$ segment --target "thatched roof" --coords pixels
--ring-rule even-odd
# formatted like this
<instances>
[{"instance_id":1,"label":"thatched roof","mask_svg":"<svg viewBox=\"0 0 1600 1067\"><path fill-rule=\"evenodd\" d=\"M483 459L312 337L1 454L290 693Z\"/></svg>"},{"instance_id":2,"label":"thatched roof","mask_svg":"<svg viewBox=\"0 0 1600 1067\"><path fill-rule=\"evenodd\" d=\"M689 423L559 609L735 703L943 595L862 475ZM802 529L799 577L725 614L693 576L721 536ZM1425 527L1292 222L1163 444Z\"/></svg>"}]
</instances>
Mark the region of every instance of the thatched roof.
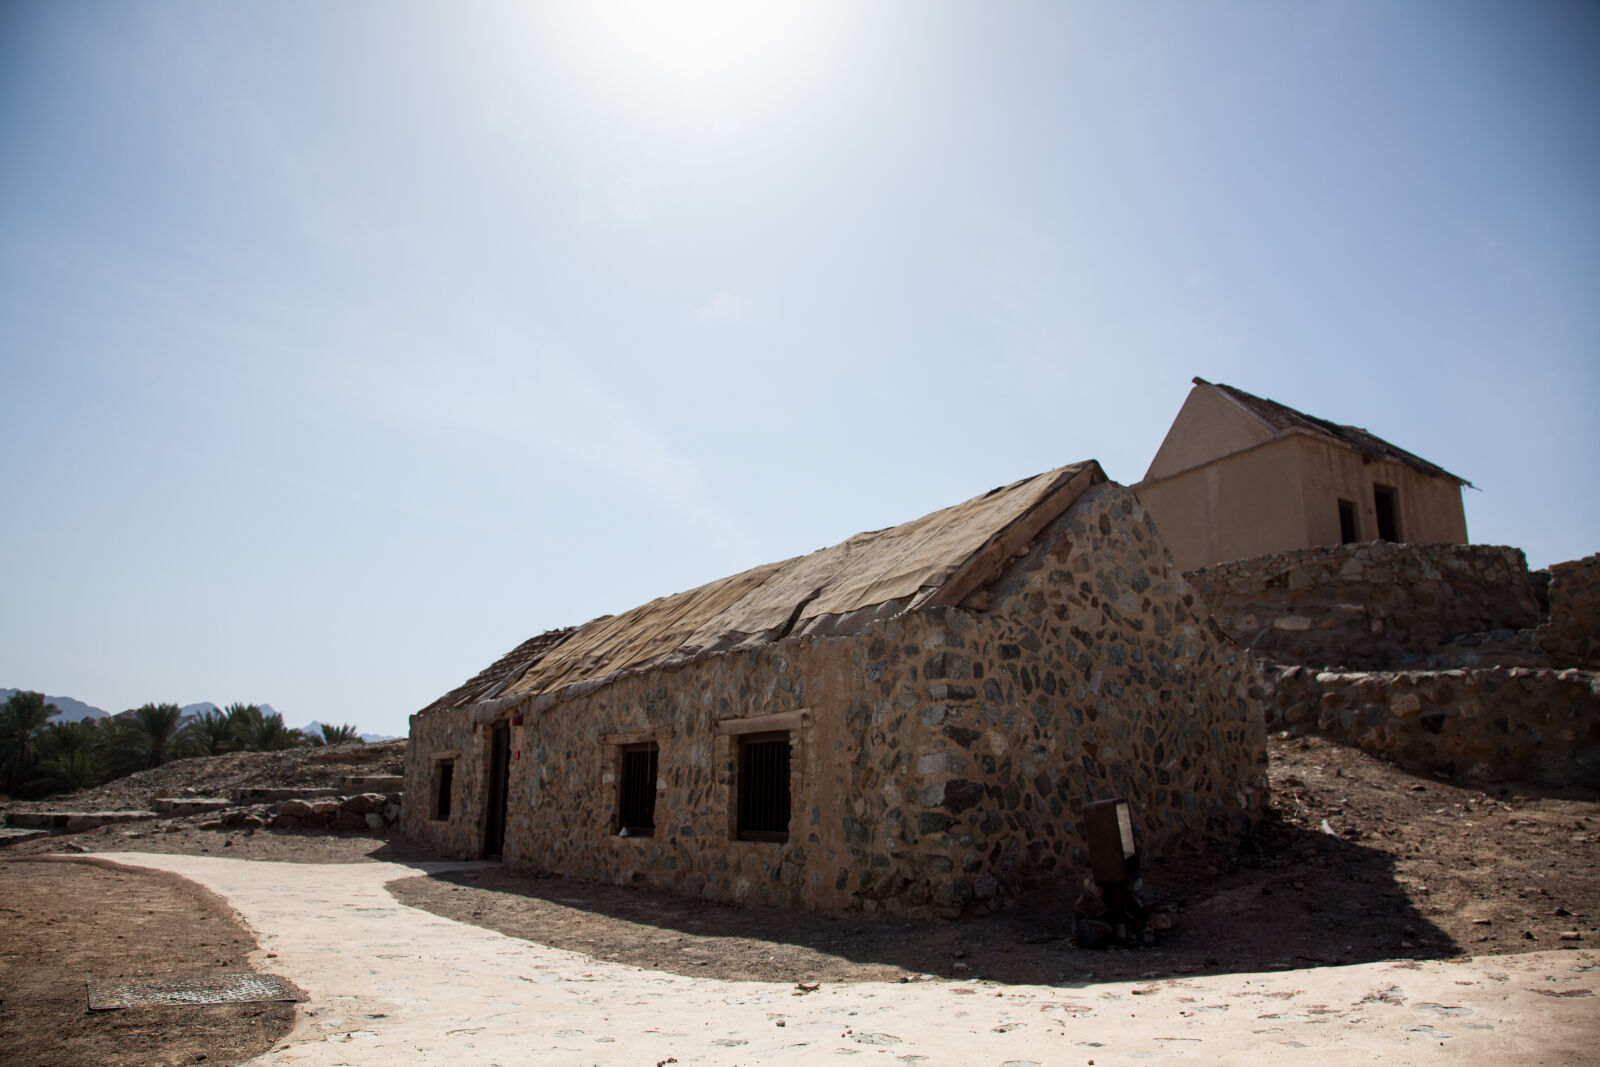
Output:
<instances>
[{"instance_id":1,"label":"thatched roof","mask_svg":"<svg viewBox=\"0 0 1600 1067\"><path fill-rule=\"evenodd\" d=\"M422 715L449 708L466 706L497 695L506 685L537 664L547 652L573 634L577 628L569 626L545 632L524 642L460 686L452 690L421 710Z\"/></svg>"},{"instance_id":2,"label":"thatched roof","mask_svg":"<svg viewBox=\"0 0 1600 1067\"><path fill-rule=\"evenodd\" d=\"M857 632L874 621L937 604L961 604L995 580L1010 560L1090 487L1107 479L1092 459L1023 480L899 526L860 534L816 553L762 566L565 631L555 631L526 643L468 683L430 705L424 712L471 705L494 711L536 697L542 703L591 688L624 673L685 663L711 654L799 635L839 635Z\"/></svg>"}]
</instances>

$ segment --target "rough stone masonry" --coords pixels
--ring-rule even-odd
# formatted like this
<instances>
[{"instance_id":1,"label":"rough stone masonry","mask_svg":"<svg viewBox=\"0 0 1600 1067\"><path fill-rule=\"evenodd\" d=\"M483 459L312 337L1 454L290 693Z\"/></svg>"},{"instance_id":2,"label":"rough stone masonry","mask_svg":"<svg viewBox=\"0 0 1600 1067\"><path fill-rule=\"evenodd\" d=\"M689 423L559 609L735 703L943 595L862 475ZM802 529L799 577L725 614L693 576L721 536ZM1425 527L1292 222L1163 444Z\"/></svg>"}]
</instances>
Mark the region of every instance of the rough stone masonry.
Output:
<instances>
[{"instance_id":1,"label":"rough stone masonry","mask_svg":"<svg viewBox=\"0 0 1600 1067\"><path fill-rule=\"evenodd\" d=\"M1205 835L1235 833L1261 811L1266 799L1264 726L1247 693L1261 681L1244 656L1214 630L1133 493L1102 479L1023 545L989 586L961 602L876 620L850 636L796 636L611 678L563 697L504 708L456 707L412 717L403 824L408 836L456 854L478 855L484 847L492 726L505 722L511 748L504 853L508 866L724 899L819 909L953 916L970 907L991 907L1027 886L1078 881L1086 865L1080 806L1113 795L1132 799L1142 848L1157 857ZM784 840L741 840L735 832L739 737L770 726L790 738L792 818ZM619 836L619 750L642 741L659 746L653 834ZM439 817L440 767L450 765L449 814Z\"/></svg>"}]
</instances>

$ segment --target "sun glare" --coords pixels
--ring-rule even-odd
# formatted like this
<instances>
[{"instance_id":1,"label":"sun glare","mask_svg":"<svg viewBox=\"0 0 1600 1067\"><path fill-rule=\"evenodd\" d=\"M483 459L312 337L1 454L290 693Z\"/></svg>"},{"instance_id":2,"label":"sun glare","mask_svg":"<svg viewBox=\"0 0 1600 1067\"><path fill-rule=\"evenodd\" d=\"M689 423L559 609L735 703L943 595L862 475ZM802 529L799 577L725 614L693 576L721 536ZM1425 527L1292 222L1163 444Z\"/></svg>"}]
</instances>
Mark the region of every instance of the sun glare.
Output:
<instances>
[{"instance_id":1,"label":"sun glare","mask_svg":"<svg viewBox=\"0 0 1600 1067\"><path fill-rule=\"evenodd\" d=\"M664 94L680 103L698 103L707 95L760 91L778 81L804 63L821 30L826 4L774 0L594 0L574 8L571 39L606 76L620 80L633 90Z\"/></svg>"}]
</instances>

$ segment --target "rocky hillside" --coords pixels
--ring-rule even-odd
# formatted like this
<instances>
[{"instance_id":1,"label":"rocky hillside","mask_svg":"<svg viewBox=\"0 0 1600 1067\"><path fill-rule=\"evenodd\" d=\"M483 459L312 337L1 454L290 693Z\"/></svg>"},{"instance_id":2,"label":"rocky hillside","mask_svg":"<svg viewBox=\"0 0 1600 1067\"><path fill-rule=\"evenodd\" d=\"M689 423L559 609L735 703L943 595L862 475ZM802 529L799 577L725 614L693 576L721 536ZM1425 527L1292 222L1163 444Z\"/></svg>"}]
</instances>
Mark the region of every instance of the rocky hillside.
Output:
<instances>
[{"instance_id":1,"label":"rocky hillside","mask_svg":"<svg viewBox=\"0 0 1600 1067\"><path fill-rule=\"evenodd\" d=\"M227 796L232 789L247 787L304 787L338 789L346 776L403 775L405 740L401 739L386 742L264 752L241 752L171 761L157 768L130 775L78 793L55 796L34 802L12 802L4 806L9 810L126 810L147 808L155 797L187 795Z\"/></svg>"}]
</instances>

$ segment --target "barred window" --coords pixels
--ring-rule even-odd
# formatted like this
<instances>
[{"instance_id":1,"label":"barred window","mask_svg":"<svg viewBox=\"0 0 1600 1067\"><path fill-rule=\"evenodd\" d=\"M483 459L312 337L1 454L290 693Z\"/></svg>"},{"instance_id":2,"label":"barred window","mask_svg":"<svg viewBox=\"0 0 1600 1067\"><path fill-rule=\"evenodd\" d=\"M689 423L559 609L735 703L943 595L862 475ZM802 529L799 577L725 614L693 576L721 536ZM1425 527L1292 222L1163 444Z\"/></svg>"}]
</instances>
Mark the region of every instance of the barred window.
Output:
<instances>
[{"instance_id":1,"label":"barred window","mask_svg":"<svg viewBox=\"0 0 1600 1067\"><path fill-rule=\"evenodd\" d=\"M619 811L620 809L620 829L626 830L630 836L651 836L655 827L654 816L659 753L657 743L652 742L622 746L621 751Z\"/></svg>"},{"instance_id":2,"label":"barred window","mask_svg":"<svg viewBox=\"0 0 1600 1067\"><path fill-rule=\"evenodd\" d=\"M737 808L737 837L742 840L787 841L791 813L790 774L791 746L789 732L742 735L738 741Z\"/></svg>"}]
</instances>

